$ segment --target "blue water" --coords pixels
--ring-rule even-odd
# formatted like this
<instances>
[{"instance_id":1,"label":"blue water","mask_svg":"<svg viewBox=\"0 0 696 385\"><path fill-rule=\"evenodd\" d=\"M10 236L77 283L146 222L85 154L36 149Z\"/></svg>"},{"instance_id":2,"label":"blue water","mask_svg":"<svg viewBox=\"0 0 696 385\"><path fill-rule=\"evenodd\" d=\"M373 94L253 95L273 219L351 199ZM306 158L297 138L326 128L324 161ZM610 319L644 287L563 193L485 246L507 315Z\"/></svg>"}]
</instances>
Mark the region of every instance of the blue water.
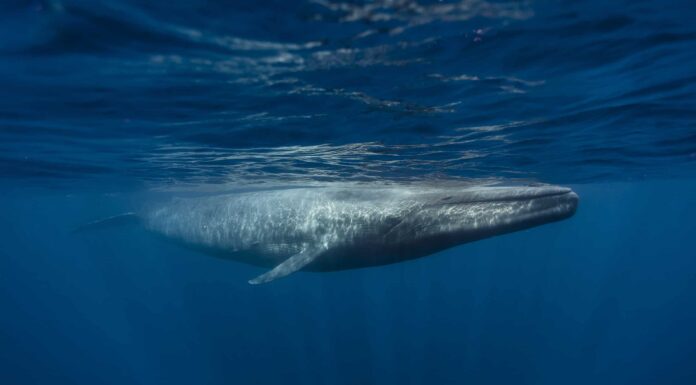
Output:
<instances>
[{"instance_id":1,"label":"blue water","mask_svg":"<svg viewBox=\"0 0 696 385\"><path fill-rule=\"evenodd\" d=\"M331 0L230 2L193 0L176 2L47 0L4 0L0 5L0 383L5 384L362 384L696 384L696 71L696 5L691 1L422 1L340 2ZM129 226L79 237L69 233L78 224L132 209L153 196L216 192L261 186L440 181L568 184L582 197L577 214L569 220L454 248L434 256L390 266L325 274L300 273L268 285L250 287L246 282L264 270L204 256Z\"/></svg>"}]
</instances>

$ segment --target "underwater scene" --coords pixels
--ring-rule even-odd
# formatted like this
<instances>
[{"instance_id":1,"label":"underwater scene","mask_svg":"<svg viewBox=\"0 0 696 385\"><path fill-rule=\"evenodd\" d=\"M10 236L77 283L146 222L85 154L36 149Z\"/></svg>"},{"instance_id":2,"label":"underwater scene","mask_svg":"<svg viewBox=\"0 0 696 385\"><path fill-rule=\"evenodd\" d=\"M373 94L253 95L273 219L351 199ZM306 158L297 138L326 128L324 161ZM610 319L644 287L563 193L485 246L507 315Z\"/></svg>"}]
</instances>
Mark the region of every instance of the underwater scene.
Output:
<instances>
[{"instance_id":1,"label":"underwater scene","mask_svg":"<svg viewBox=\"0 0 696 385\"><path fill-rule=\"evenodd\" d=\"M6 0L0 2L0 384L402 384L696 384L696 18L694 1L318 0L276 1Z\"/></svg>"}]
</instances>

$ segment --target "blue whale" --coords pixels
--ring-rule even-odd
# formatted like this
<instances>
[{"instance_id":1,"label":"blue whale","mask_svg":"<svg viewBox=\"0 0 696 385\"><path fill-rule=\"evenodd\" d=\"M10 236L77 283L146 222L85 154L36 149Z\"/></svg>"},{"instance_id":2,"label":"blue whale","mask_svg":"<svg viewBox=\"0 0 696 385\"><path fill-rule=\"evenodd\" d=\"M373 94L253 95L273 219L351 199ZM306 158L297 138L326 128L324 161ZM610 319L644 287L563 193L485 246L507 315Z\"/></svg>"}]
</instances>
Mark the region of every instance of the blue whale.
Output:
<instances>
[{"instance_id":1,"label":"blue whale","mask_svg":"<svg viewBox=\"0 0 696 385\"><path fill-rule=\"evenodd\" d=\"M265 283L298 271L331 271L389 264L426 256L457 245L565 219L575 214L579 197L569 188L546 185L536 185L511 187L479 186L362 185L356 186L293 188L188 198L177 198L165 203L156 204L141 213L129 213L86 224L80 230L138 221L150 230L212 255L269 268L267 272L249 281L253 284Z\"/></svg>"}]
</instances>

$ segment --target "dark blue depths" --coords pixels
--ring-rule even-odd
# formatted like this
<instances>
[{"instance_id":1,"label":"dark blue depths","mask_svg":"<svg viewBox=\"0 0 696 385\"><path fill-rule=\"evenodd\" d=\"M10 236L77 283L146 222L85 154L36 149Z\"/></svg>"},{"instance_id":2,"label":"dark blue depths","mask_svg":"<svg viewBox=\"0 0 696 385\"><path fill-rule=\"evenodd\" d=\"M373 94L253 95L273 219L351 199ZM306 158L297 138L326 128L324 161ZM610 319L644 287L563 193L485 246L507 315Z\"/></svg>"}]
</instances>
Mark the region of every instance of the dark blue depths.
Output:
<instances>
[{"instance_id":1,"label":"dark blue depths","mask_svg":"<svg viewBox=\"0 0 696 385\"><path fill-rule=\"evenodd\" d=\"M5 383L131 383L350 384L361 383L416 384L474 384L693 383L696 379L695 321L696 263L693 230L696 226L696 185L693 181L574 186L583 199L578 213L570 220L455 248L437 255L405 263L376 268L330 273L299 273L267 285L249 286L247 280L259 274L262 269L209 257L179 247L135 228L114 229L92 234L70 235L69 226L101 214L123 210L131 204L125 197L39 194L32 196L2 195L0 282L0 369Z\"/></svg>"},{"instance_id":2,"label":"dark blue depths","mask_svg":"<svg viewBox=\"0 0 696 385\"><path fill-rule=\"evenodd\" d=\"M689 1L376 2L255 2L9 1L0 6L0 384L147 384L506 384L683 384L696 383L696 219L696 77L696 7ZM581 195L580 210L570 220L454 248L435 256L391 266L325 274L300 273L258 288L245 283L262 270L185 250L133 227L73 236L70 229L87 221L131 210L154 191L215 191L251 184L411 181L440 179L538 181L572 186Z\"/></svg>"}]
</instances>

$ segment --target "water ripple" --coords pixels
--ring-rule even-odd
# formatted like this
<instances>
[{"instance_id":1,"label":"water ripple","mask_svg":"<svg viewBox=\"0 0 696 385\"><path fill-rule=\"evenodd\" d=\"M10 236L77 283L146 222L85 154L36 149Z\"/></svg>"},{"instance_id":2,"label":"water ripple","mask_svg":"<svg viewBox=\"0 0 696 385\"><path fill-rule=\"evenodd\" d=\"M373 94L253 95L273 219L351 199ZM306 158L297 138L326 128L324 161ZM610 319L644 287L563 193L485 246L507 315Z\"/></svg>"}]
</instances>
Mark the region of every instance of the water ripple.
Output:
<instances>
[{"instance_id":1,"label":"water ripple","mask_svg":"<svg viewBox=\"0 0 696 385\"><path fill-rule=\"evenodd\" d=\"M564 183L693 175L695 162L696 90L692 68L696 65L696 31L690 18L656 2L619 2L610 13L598 3L568 4L471 0L428 2L406 0L273 2L237 7L215 1L160 5L135 1L54 0L19 3L0 9L0 31L4 36L0 51L0 101L0 178L7 180L129 180L154 185L224 183L447 179L530 179Z\"/></svg>"}]
</instances>

